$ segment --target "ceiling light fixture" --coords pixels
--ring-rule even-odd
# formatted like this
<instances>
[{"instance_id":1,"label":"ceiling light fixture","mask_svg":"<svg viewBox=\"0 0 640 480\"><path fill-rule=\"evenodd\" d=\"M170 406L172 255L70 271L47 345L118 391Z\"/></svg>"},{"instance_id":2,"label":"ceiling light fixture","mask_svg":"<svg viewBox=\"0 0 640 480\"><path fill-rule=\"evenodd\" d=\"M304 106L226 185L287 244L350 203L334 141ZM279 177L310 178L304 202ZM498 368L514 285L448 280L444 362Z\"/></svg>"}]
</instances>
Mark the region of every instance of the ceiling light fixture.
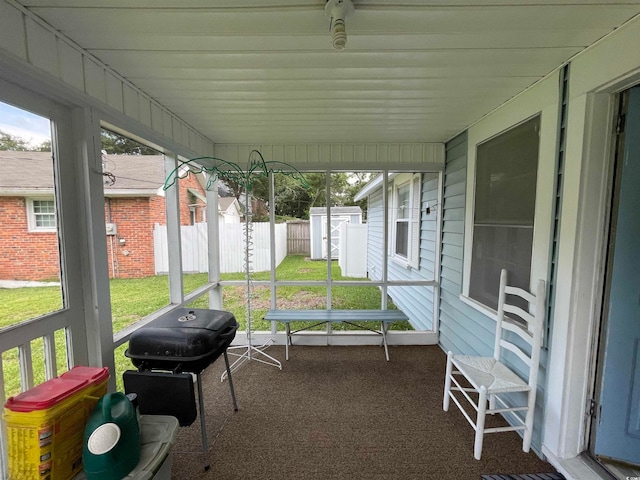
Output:
<instances>
[{"instance_id":1,"label":"ceiling light fixture","mask_svg":"<svg viewBox=\"0 0 640 480\"><path fill-rule=\"evenodd\" d=\"M332 45L335 50L344 50L347 40L347 36L345 26L345 19L347 15L354 11L354 7L351 0L327 0L325 6L325 14L330 20L330 28Z\"/></svg>"}]
</instances>

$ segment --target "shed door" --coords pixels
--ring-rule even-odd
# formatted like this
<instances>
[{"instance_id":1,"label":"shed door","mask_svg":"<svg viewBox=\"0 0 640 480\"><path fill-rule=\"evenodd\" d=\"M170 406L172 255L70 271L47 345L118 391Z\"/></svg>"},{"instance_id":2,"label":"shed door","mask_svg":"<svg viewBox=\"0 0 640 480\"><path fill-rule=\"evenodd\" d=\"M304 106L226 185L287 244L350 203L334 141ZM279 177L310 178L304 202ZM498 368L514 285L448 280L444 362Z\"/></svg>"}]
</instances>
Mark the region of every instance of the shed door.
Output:
<instances>
[{"instance_id":1,"label":"shed door","mask_svg":"<svg viewBox=\"0 0 640 480\"><path fill-rule=\"evenodd\" d=\"M604 355L600 395L601 412L596 427L595 455L640 466L640 274L640 222L638 218L640 210L640 104L640 87L630 90L625 126L623 155L618 154L618 163L614 207L611 225L611 241L614 249L608 260L608 301L605 306L606 324L604 331Z\"/></svg>"},{"instance_id":2,"label":"shed door","mask_svg":"<svg viewBox=\"0 0 640 480\"><path fill-rule=\"evenodd\" d=\"M336 260L339 256L339 240L340 224L344 222L350 223L350 217L346 216L331 216L331 223L330 242L331 250L331 258ZM323 215L321 220L322 228L322 258L327 258L327 217Z\"/></svg>"}]
</instances>

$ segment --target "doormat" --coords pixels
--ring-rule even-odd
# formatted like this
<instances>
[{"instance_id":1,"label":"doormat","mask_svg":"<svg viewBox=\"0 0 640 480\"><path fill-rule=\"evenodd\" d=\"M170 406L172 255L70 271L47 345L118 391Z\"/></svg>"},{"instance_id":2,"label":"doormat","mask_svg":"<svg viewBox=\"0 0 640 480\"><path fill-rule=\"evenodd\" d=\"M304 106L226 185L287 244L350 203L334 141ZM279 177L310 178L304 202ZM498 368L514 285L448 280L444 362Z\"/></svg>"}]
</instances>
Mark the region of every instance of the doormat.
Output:
<instances>
[{"instance_id":1,"label":"doormat","mask_svg":"<svg viewBox=\"0 0 640 480\"><path fill-rule=\"evenodd\" d=\"M550 473L546 474L532 474L510 475L482 475L480 480L565 480L564 476L558 473Z\"/></svg>"}]
</instances>

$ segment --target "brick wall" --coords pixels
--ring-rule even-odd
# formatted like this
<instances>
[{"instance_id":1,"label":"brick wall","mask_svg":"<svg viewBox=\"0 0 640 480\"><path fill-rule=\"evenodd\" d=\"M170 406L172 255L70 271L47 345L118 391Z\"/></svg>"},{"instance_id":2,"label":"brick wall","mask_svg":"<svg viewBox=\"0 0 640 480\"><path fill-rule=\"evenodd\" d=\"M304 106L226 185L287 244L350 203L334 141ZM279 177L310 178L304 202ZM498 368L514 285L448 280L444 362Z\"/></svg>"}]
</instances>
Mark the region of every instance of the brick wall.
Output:
<instances>
[{"instance_id":1,"label":"brick wall","mask_svg":"<svg viewBox=\"0 0 640 480\"><path fill-rule=\"evenodd\" d=\"M165 225L165 196L130 198L105 198L105 218L107 223L116 223L117 235L107 235L107 247L109 274L110 278L139 278L155 274L153 231L155 224ZM50 280L59 278L58 242L56 232L29 232L27 222L27 210L25 197L0 197L0 220L2 224L0 231L0 280ZM187 187L197 191L204 196L204 192L194 175L180 180L180 225L190 225L189 203L197 203L197 222L203 221L204 203L198 199L194 200L187 191Z\"/></svg>"},{"instance_id":2,"label":"brick wall","mask_svg":"<svg viewBox=\"0 0 640 480\"><path fill-rule=\"evenodd\" d=\"M180 194L180 215L181 225L190 225L190 205L196 209L196 222L201 222L205 221L204 216L204 211L205 203L198 198L190 195L188 189L189 189L199 192L201 196L205 196L205 192L194 175L188 175L187 177L179 180Z\"/></svg>"},{"instance_id":3,"label":"brick wall","mask_svg":"<svg viewBox=\"0 0 640 480\"><path fill-rule=\"evenodd\" d=\"M105 218L107 222L115 224L117 229L117 235L107 235L107 249L110 273L110 277L121 278L136 278L154 275L153 236L153 227L156 219L151 217L153 209L151 204L156 200L152 197L148 198L105 198Z\"/></svg>"},{"instance_id":4,"label":"brick wall","mask_svg":"<svg viewBox=\"0 0 640 480\"><path fill-rule=\"evenodd\" d=\"M115 223L117 228L117 235L107 237L107 246L109 259L110 277L114 278L139 278L155 274L154 245L153 232L156 224L162 225L166 224L165 203L165 196L157 196L146 198L109 198L105 200L105 217L108 223ZM179 180L180 225L190 225L189 203L194 203L187 188L198 191L202 195L206 194L194 176L190 174L187 178ZM198 200L198 221L202 221L201 219L204 203Z\"/></svg>"},{"instance_id":5,"label":"brick wall","mask_svg":"<svg viewBox=\"0 0 640 480\"><path fill-rule=\"evenodd\" d=\"M59 256L57 232L28 232L26 199L22 197L0 197L0 219L2 227L0 229L0 279L7 280L59 280Z\"/></svg>"}]
</instances>

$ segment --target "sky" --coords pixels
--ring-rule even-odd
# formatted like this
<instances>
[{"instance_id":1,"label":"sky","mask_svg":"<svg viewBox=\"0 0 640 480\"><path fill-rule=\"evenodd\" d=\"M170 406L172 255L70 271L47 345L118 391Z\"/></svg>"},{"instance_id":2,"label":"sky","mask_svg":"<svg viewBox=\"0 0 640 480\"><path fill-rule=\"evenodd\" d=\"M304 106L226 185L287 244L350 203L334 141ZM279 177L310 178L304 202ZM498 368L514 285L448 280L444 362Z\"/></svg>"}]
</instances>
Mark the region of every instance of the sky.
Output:
<instances>
[{"instance_id":1,"label":"sky","mask_svg":"<svg viewBox=\"0 0 640 480\"><path fill-rule=\"evenodd\" d=\"M48 119L14 107L10 105L0 102L0 130L15 136L21 137L27 141L32 145L40 145L43 141L51 139L50 121Z\"/></svg>"}]
</instances>

